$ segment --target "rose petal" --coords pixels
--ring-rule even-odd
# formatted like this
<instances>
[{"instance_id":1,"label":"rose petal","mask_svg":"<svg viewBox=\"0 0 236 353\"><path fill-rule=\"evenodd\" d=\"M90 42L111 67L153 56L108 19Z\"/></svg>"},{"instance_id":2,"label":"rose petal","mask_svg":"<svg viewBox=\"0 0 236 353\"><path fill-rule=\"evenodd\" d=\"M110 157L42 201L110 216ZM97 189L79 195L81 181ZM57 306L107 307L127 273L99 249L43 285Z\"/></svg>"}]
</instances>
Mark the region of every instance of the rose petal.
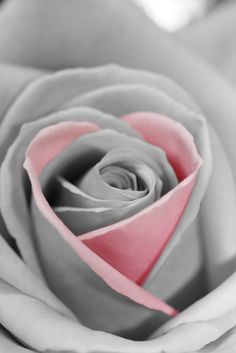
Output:
<instances>
[{"instance_id":1,"label":"rose petal","mask_svg":"<svg viewBox=\"0 0 236 353\"><path fill-rule=\"evenodd\" d=\"M143 287L154 294L165 300L174 307L179 309L180 312L185 309L207 293L205 281L204 257L202 253L202 246L199 240L199 235L200 231L199 226L199 218L197 217L181 236L181 238L171 252L159 269L157 270L159 263L156 264L145 282L144 282Z\"/></svg>"},{"instance_id":2,"label":"rose petal","mask_svg":"<svg viewBox=\"0 0 236 353\"><path fill-rule=\"evenodd\" d=\"M214 290L210 293L192 305L180 314L177 317L170 321L152 336L156 337L184 323L192 322L207 321L211 322L217 326L220 330L224 332L229 329L233 327L236 321L234 310L236 310L236 274L233 274L224 282ZM226 315L231 313L233 314L231 320L224 321L224 315ZM218 319L223 316L223 326L221 321ZM227 325L232 325L231 327Z\"/></svg>"},{"instance_id":3,"label":"rose petal","mask_svg":"<svg viewBox=\"0 0 236 353\"><path fill-rule=\"evenodd\" d=\"M58 299L49 289L40 277L36 276L26 265L0 236L0 278L24 293L41 301L45 303L64 315L75 319L74 315L70 312L68 308L63 305Z\"/></svg>"},{"instance_id":4,"label":"rose petal","mask_svg":"<svg viewBox=\"0 0 236 353\"><path fill-rule=\"evenodd\" d=\"M1 103L0 110L0 122L13 102L26 86L40 76L45 72L34 69L19 68L6 64L0 64L0 99Z\"/></svg>"},{"instance_id":5,"label":"rose petal","mask_svg":"<svg viewBox=\"0 0 236 353\"><path fill-rule=\"evenodd\" d=\"M56 204L65 206L78 207L82 205L84 208L103 207L101 206L117 208L120 207L124 207L128 205L132 199L123 201L124 200L107 199L105 200L96 198L84 192L67 180L62 177L58 177L57 181L60 185L60 194L58 198L56 198ZM143 190L136 194L138 199L146 194L147 190ZM47 178L46 180L48 180L48 176Z\"/></svg>"},{"instance_id":6,"label":"rose petal","mask_svg":"<svg viewBox=\"0 0 236 353\"><path fill-rule=\"evenodd\" d=\"M221 352L228 353L232 353L236 346L236 325L235 327L225 333L220 337L213 342L209 343L207 346L203 347L200 351L194 353L223 353Z\"/></svg>"},{"instance_id":7,"label":"rose petal","mask_svg":"<svg viewBox=\"0 0 236 353\"><path fill-rule=\"evenodd\" d=\"M12 337L13 336L8 335L6 331L1 327L0 328L0 346L4 353L38 353L34 350L24 348L15 341L14 340Z\"/></svg>"},{"instance_id":8,"label":"rose petal","mask_svg":"<svg viewBox=\"0 0 236 353\"><path fill-rule=\"evenodd\" d=\"M24 88L32 81L39 77L41 75L43 75L43 70L42 72L38 70L18 68L19 67L13 67L10 65L1 63L0 68L0 103L1 101L0 108L0 125L6 113L11 105ZM12 238L8 232L4 223L2 219L2 215L0 213L0 232L3 237L7 240L7 242L13 246L15 245Z\"/></svg>"},{"instance_id":9,"label":"rose petal","mask_svg":"<svg viewBox=\"0 0 236 353\"><path fill-rule=\"evenodd\" d=\"M235 238L236 230L236 203L235 182L229 161L221 143L214 130L210 127L210 134L212 146L213 160L213 170L206 193L201 203L200 214L201 229L203 237L203 244L205 253L206 277L206 281L208 289L215 289L226 278L232 274L236 269L235 256L236 258L236 242Z\"/></svg>"}]
</instances>

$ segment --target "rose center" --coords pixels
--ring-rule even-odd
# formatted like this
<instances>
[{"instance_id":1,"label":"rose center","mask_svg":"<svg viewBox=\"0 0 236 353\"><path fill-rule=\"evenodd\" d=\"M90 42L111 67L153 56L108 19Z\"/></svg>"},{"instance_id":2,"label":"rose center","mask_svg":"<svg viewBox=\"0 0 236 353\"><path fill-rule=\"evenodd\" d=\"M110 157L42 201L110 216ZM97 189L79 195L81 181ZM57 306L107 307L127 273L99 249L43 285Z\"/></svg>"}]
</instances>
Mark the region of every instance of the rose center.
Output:
<instances>
[{"instance_id":1,"label":"rose center","mask_svg":"<svg viewBox=\"0 0 236 353\"><path fill-rule=\"evenodd\" d=\"M139 178L140 177L135 174L135 172L121 166L117 165L112 165L104 167L100 170L100 174L104 181L111 186L115 188L126 190L134 190L136 191L140 190L141 191L146 190L146 186L143 181L143 180Z\"/></svg>"}]
</instances>

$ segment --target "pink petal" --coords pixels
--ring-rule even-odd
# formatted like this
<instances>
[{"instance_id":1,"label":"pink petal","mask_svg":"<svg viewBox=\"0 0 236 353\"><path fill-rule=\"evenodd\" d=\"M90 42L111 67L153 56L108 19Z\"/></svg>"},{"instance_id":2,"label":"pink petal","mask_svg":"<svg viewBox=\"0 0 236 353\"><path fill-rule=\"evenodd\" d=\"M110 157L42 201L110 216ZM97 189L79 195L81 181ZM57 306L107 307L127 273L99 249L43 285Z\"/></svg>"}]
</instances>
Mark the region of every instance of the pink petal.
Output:
<instances>
[{"instance_id":1,"label":"pink petal","mask_svg":"<svg viewBox=\"0 0 236 353\"><path fill-rule=\"evenodd\" d=\"M175 170L177 177L181 180L196 172L202 164L202 160L198 153L192 136L184 126L180 123L163 115L149 112L144 113L134 113L123 117L122 119L128 122L134 129L140 133L147 142L159 147L165 151L170 163Z\"/></svg>"},{"instance_id":2,"label":"pink petal","mask_svg":"<svg viewBox=\"0 0 236 353\"><path fill-rule=\"evenodd\" d=\"M44 216L58 231L61 235L73 248L82 259L113 289L139 303L152 309L162 311L169 315L175 315L176 311L158 298L141 287L136 283L141 283L161 254L172 234L183 212L195 182L197 172L201 164L201 159L198 155L191 135L179 124L168 118L156 114L144 113L136 113L124 118L150 142L165 149L179 177L184 178L176 188L171 191L154 204L128 219L86 234L77 238L55 214L43 195L38 178L44 167L64 148L75 139L87 133L94 132L99 129L96 125L84 122L65 122L43 129L35 138L27 149L24 166L28 173L37 205Z\"/></svg>"}]
</instances>

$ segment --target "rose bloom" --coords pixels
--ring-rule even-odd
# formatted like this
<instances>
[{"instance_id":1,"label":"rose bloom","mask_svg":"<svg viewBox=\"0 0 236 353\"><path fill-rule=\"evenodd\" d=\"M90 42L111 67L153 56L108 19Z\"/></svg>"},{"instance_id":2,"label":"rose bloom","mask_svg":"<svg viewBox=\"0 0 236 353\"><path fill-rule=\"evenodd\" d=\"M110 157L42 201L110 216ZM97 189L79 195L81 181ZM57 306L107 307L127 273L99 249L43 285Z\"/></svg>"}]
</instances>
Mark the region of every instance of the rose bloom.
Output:
<instances>
[{"instance_id":1,"label":"rose bloom","mask_svg":"<svg viewBox=\"0 0 236 353\"><path fill-rule=\"evenodd\" d=\"M236 281L235 274L236 235L234 177L236 161L234 141L236 102L234 89L212 69L157 29L138 8L127 2L62 0L48 0L47 4L36 0L12 0L3 5L0 15L0 55L2 63L0 70L0 110L1 114L0 145L1 170L0 175L1 214L0 261L0 352L19 352L153 353L234 352L236 345L235 333L236 317Z\"/></svg>"}]
</instances>

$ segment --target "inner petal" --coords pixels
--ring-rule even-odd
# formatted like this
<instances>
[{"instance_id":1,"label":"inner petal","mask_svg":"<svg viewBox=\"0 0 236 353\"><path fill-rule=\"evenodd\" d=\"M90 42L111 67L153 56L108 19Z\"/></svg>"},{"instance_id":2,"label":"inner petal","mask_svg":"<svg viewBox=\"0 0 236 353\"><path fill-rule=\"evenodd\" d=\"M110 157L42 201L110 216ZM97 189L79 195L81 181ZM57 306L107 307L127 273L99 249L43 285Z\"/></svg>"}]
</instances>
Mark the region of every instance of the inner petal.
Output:
<instances>
[{"instance_id":1,"label":"inner petal","mask_svg":"<svg viewBox=\"0 0 236 353\"><path fill-rule=\"evenodd\" d=\"M116 191L126 200L117 207L111 203L109 207L104 207L105 203L100 200L100 207L96 200L97 200L93 195L94 203L94 207L88 208L84 208L79 202L77 207L65 206L54 207L54 210L63 221L75 234L80 235L85 233L117 222L130 217L153 203L159 198L161 194L162 184L161 180L155 175L154 171L143 163L133 161L132 158L137 158L137 151L120 148L110 152L86 174L79 185L77 194L84 194L84 180L86 180L85 187L90 184L90 194L88 189L85 194L91 199L91 193L95 190L97 191L96 198L100 193L107 200L111 200L110 197L115 195ZM132 172L136 179L142 180L143 190L133 190L125 187L128 185L121 185L125 188L119 188L112 186L104 180L100 172L106 167L105 174L111 172L109 179L113 184L115 174L118 169L118 175L122 180L122 176L125 175L124 180L127 178L126 172ZM109 162L115 160L117 164L122 163L122 167L115 168L113 173L113 167L117 166ZM139 156L143 155L139 151ZM128 191L128 197L125 196ZM137 193L138 197L134 197ZM117 184L116 186L121 186Z\"/></svg>"},{"instance_id":2,"label":"inner petal","mask_svg":"<svg viewBox=\"0 0 236 353\"><path fill-rule=\"evenodd\" d=\"M133 173L122 167L117 165L111 165L103 168L100 171L101 176L105 182L111 186L116 188L125 190L127 189L136 190L136 191L140 189L140 187L138 184L137 176Z\"/></svg>"}]
</instances>

